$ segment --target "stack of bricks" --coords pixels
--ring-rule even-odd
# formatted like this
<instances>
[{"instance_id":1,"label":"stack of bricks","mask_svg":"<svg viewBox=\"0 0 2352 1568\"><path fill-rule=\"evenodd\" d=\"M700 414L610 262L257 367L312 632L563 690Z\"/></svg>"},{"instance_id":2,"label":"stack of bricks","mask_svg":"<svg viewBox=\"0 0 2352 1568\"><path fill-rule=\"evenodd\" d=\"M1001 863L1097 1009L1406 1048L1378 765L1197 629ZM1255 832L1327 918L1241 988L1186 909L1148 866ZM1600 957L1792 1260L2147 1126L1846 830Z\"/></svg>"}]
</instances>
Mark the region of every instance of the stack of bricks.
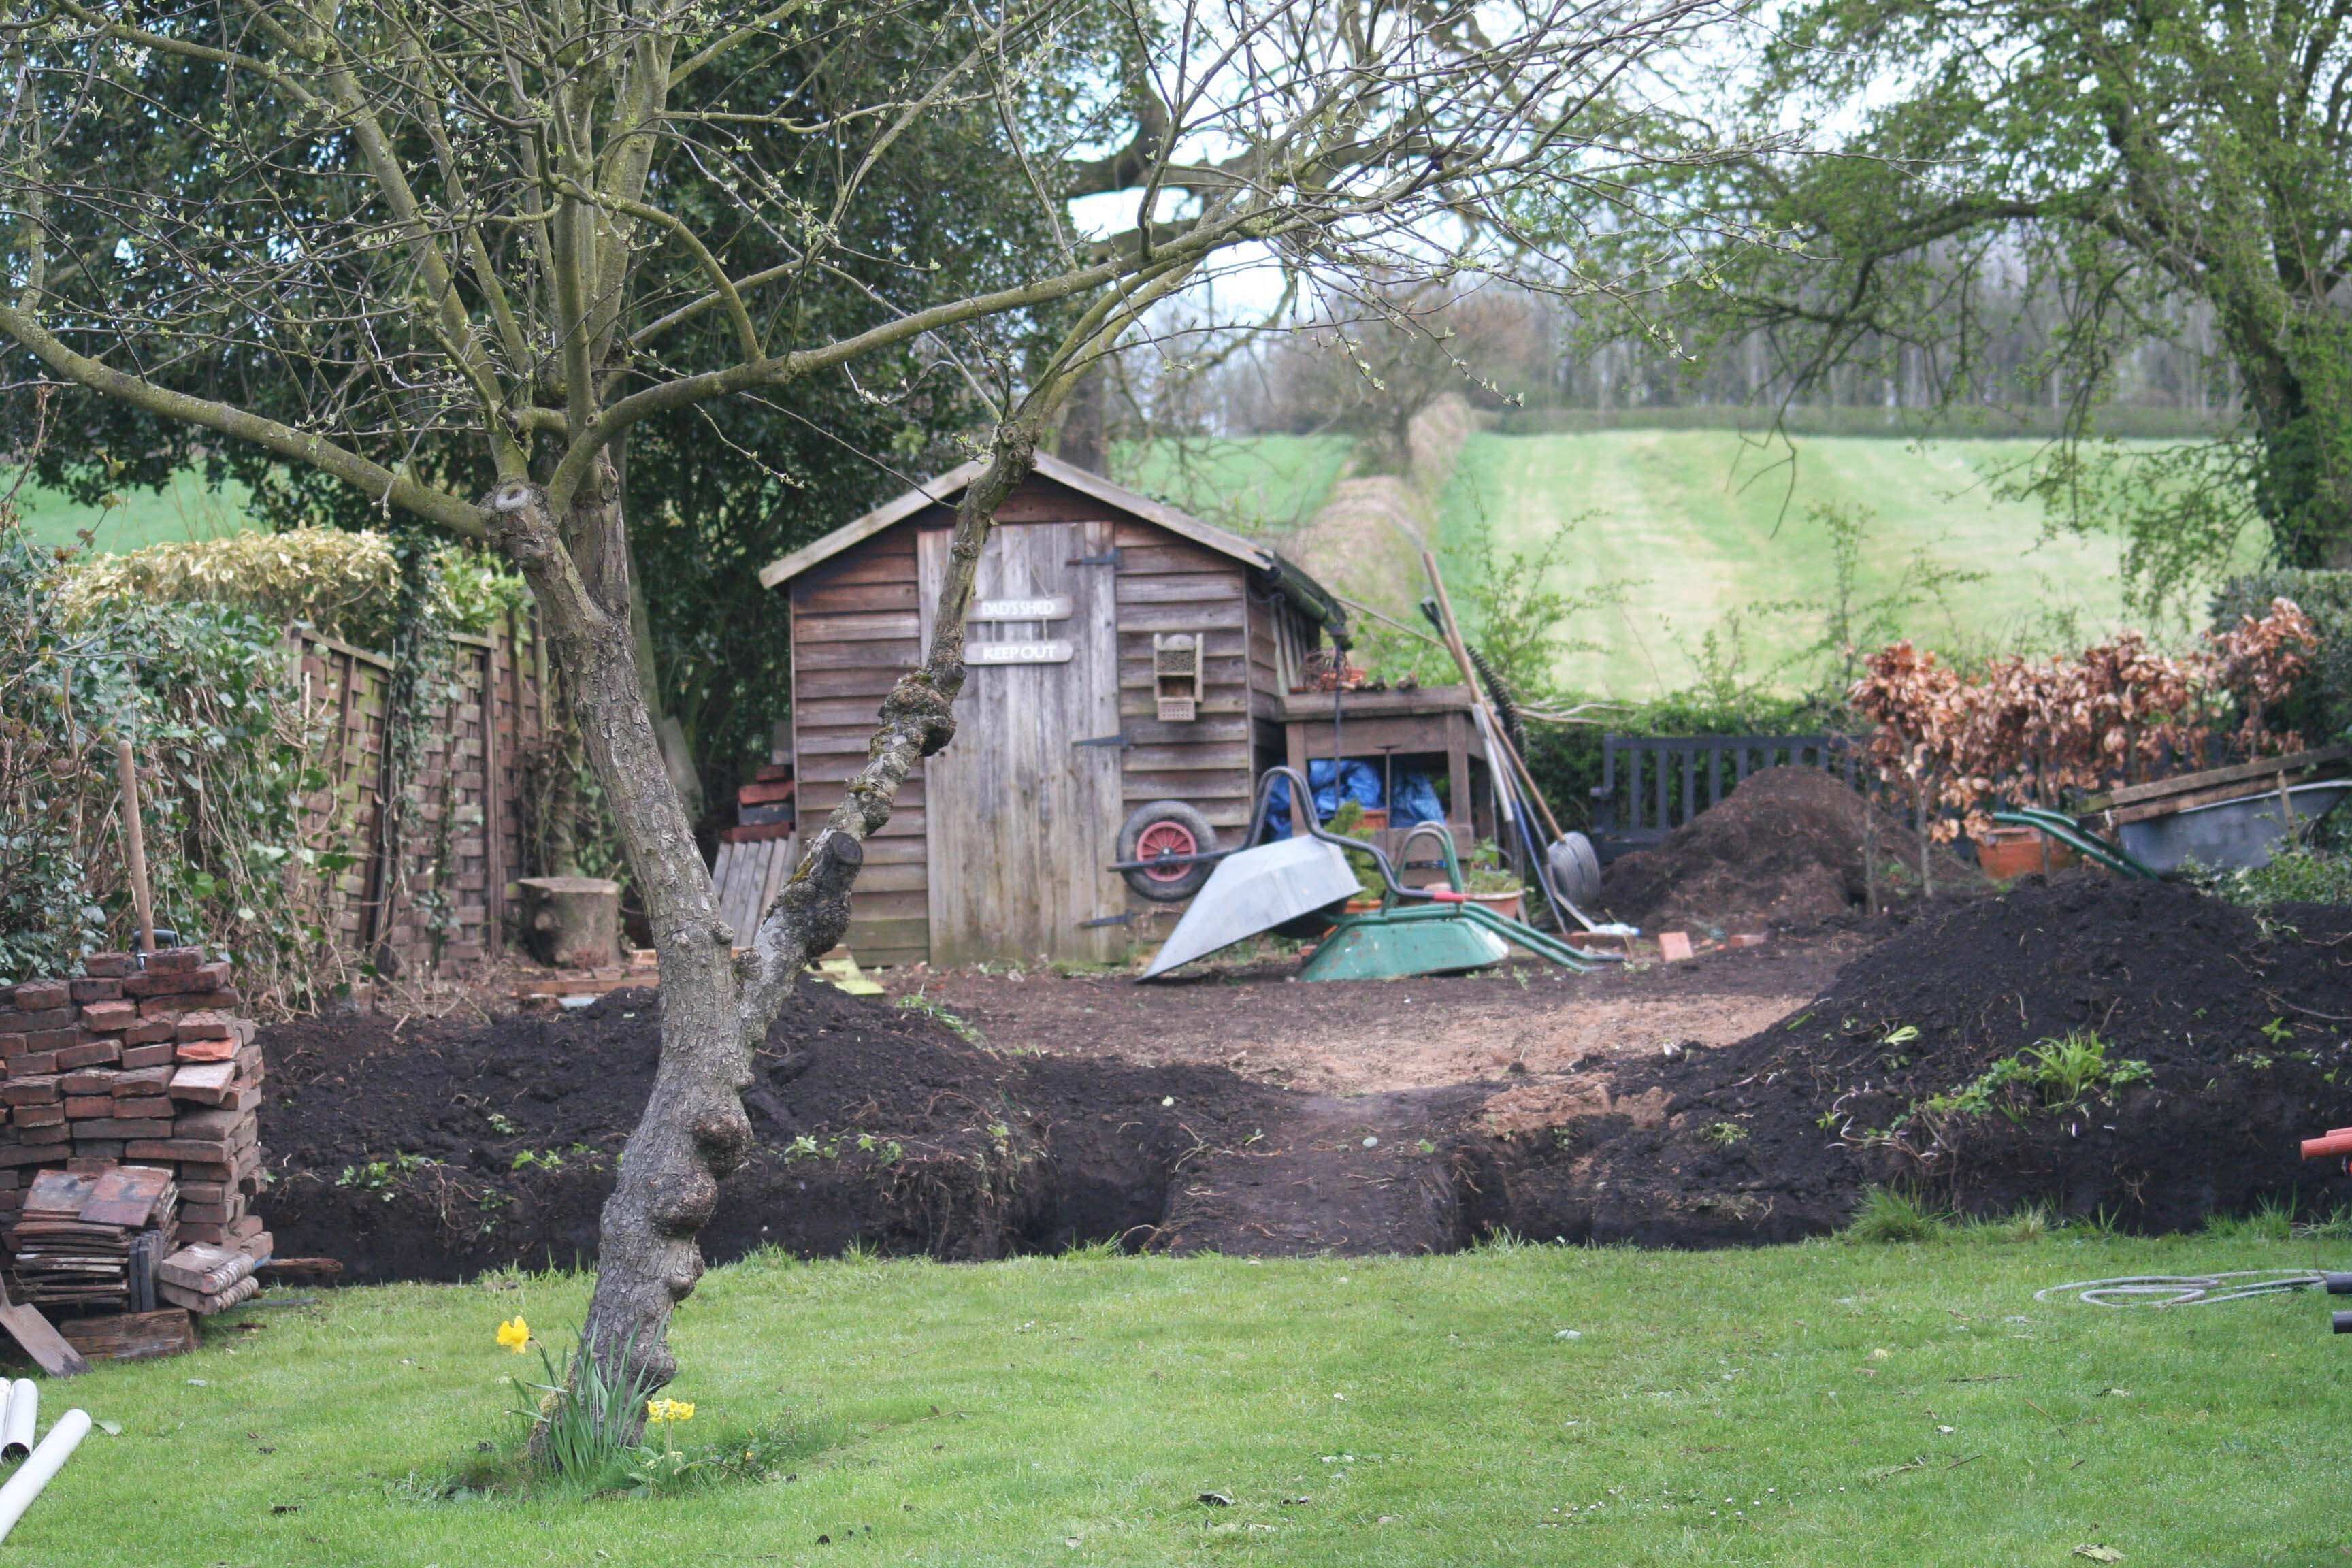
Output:
<instances>
[{"instance_id":1,"label":"stack of bricks","mask_svg":"<svg viewBox=\"0 0 2352 1568\"><path fill-rule=\"evenodd\" d=\"M0 1127L0 1219L12 1221L40 1169L119 1162L174 1169L181 1192L179 1241L212 1243L267 1258L271 1239L248 1205L261 1183L257 1117L264 1071L254 1023L236 1015L241 1002L226 963L207 963L199 948L183 946L146 954L101 953L87 956L80 979L28 981L0 990L0 1100L6 1108L6 1124Z\"/></svg>"}]
</instances>

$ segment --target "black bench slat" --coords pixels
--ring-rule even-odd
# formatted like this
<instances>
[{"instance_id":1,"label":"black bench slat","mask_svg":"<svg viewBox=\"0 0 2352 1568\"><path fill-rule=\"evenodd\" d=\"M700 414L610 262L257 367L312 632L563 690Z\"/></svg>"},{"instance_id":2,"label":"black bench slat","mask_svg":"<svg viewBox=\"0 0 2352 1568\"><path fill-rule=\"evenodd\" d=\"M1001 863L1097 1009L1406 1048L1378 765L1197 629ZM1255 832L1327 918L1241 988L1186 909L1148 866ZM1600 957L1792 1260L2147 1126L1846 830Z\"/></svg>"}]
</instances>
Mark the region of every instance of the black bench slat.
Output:
<instances>
[{"instance_id":1,"label":"black bench slat","mask_svg":"<svg viewBox=\"0 0 2352 1568\"><path fill-rule=\"evenodd\" d=\"M1752 773L1780 764L1784 754L1789 765L1816 766L1837 774L1851 787L1857 777L1854 750L1843 736L1824 733L1807 735L1673 736L1669 737L1603 735L1603 782L1593 789L1593 843L1603 862L1630 850L1654 845L1703 809L1720 803L1727 794L1723 779L1725 753L1730 753L1733 789ZM1700 800L1699 758L1706 754L1706 799Z\"/></svg>"}]
</instances>

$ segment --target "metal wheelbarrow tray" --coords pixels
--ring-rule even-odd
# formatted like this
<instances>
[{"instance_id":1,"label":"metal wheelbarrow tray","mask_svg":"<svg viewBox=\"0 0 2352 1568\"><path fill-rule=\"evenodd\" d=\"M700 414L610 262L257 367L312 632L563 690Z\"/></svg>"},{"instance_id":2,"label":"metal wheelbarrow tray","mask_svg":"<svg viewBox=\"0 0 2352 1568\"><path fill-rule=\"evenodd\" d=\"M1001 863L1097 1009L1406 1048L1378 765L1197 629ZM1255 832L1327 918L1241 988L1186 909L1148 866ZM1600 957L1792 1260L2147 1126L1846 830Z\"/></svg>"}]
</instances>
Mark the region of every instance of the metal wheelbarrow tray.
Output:
<instances>
[{"instance_id":1,"label":"metal wheelbarrow tray","mask_svg":"<svg viewBox=\"0 0 2352 1568\"><path fill-rule=\"evenodd\" d=\"M2352 795L2352 745L2338 745L2130 786L2086 802L2088 808L2075 819L2042 810L1995 813L1994 820L2038 826L2118 870L2147 877L2178 876L2192 863L2207 869L2253 869L2267 865L2277 849Z\"/></svg>"}]
</instances>

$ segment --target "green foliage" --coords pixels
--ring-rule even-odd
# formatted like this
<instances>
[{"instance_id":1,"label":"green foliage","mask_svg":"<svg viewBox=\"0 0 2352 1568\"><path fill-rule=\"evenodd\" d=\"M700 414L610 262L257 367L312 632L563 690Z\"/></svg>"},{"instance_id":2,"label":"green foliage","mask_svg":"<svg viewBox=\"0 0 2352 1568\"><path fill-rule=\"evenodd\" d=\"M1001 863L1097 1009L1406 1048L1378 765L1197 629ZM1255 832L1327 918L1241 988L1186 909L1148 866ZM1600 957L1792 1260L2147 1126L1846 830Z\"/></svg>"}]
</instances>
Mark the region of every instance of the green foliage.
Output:
<instances>
[{"instance_id":1,"label":"green foliage","mask_svg":"<svg viewBox=\"0 0 2352 1568\"><path fill-rule=\"evenodd\" d=\"M1917 1243L1934 1239L1944 1233L1948 1225L1943 1215L1928 1208L1917 1194L1906 1190L1874 1185L1867 1189L1845 1234L1854 1240L1883 1244Z\"/></svg>"},{"instance_id":2,"label":"green foliage","mask_svg":"<svg viewBox=\"0 0 2352 1568\"><path fill-rule=\"evenodd\" d=\"M1690 300L1709 346L1767 331L1781 364L1798 367L1780 395L1810 396L1833 377L1929 376L1940 407L2063 404L2069 438L2032 484L2065 526L2120 531L2145 598L2224 564L2243 533L2266 531L2282 560L2303 566L2330 560L2352 534L2352 320L2331 289L2352 253L2340 215L2352 196L2352 129L2339 110L2352 43L2326 6L2212 7L2191 0L2155 0L2112 16L2040 0L1952 5L1938 0L1808 0L1779 14L1752 76L1751 109L1781 124L1817 120L1834 156L1765 160L1738 175L1751 221L1786 238L1773 247L1727 247ZM2189 400L2243 411L2223 447L2115 465L2088 439L2141 342L2168 337L2204 361ZM2003 366L1990 347L2022 318L2050 344L2031 363Z\"/></svg>"},{"instance_id":3,"label":"green foliage","mask_svg":"<svg viewBox=\"0 0 2352 1568\"><path fill-rule=\"evenodd\" d=\"M304 622L329 636L376 651L391 649L399 637L403 595L422 596L429 621L448 630L481 634L528 600L521 579L475 551L453 545L424 546L429 574L404 590L405 550L396 531L348 532L314 527L154 544L128 553L83 557L68 565L60 581L67 613L77 621L134 598L221 605L276 624Z\"/></svg>"},{"instance_id":4,"label":"green foliage","mask_svg":"<svg viewBox=\"0 0 2352 1568\"><path fill-rule=\"evenodd\" d=\"M2352 849L2337 845L2298 844L2277 849L2264 867L2201 872L2194 879L2202 889L2231 902L2252 908L2296 903L2352 904Z\"/></svg>"},{"instance_id":5,"label":"green foliage","mask_svg":"<svg viewBox=\"0 0 2352 1568\"><path fill-rule=\"evenodd\" d=\"M2056 1111L2073 1109L2092 1095L2110 1096L2116 1089L2151 1079L2149 1065L2137 1058L2109 1058L2107 1043L2095 1031L2078 1030L2059 1037L2044 1039L1997 1062L1968 1085L1919 1101L1914 1111L1931 1117L1977 1117L1997 1110L2018 1121L2033 1109Z\"/></svg>"},{"instance_id":6,"label":"green foliage","mask_svg":"<svg viewBox=\"0 0 2352 1568\"><path fill-rule=\"evenodd\" d=\"M2206 1234L2217 1239L2233 1241L2285 1242L2292 1237L2294 1228L2292 1205L2274 1196L2261 1199L2251 1213L2242 1215L2213 1215L2205 1225Z\"/></svg>"},{"instance_id":7,"label":"green foliage","mask_svg":"<svg viewBox=\"0 0 2352 1568\"><path fill-rule=\"evenodd\" d=\"M1350 849L1343 852L1359 882L1359 897L1367 900L1379 900L1386 896L1387 885L1372 856L1362 851ZM1361 838L1365 833L1365 806L1355 799L1344 799L1339 804L1326 826L1328 831L1340 837Z\"/></svg>"},{"instance_id":8,"label":"green foliage","mask_svg":"<svg viewBox=\"0 0 2352 1568\"><path fill-rule=\"evenodd\" d=\"M230 956L248 994L280 1003L319 994L341 978L327 907L333 877L353 862L348 847L308 808L328 780L321 767L327 714L307 710L286 658L280 628L237 607L127 594L76 604L64 589L68 569L0 519L0 977L68 973L82 952L131 945L132 909L123 866L114 742L130 738L142 765L142 817L156 923Z\"/></svg>"},{"instance_id":9,"label":"green foliage","mask_svg":"<svg viewBox=\"0 0 2352 1568\"><path fill-rule=\"evenodd\" d=\"M544 1476L584 1493L609 1490L637 1484L641 1461L636 1436L652 1385L637 1374L615 1375L604 1358L587 1355L577 1342L565 1352L560 1366L545 1344L538 1346L545 1381L512 1380L529 1402L511 1412L526 1425L536 1466ZM632 1334L613 1359L626 1366L635 1340Z\"/></svg>"}]
</instances>

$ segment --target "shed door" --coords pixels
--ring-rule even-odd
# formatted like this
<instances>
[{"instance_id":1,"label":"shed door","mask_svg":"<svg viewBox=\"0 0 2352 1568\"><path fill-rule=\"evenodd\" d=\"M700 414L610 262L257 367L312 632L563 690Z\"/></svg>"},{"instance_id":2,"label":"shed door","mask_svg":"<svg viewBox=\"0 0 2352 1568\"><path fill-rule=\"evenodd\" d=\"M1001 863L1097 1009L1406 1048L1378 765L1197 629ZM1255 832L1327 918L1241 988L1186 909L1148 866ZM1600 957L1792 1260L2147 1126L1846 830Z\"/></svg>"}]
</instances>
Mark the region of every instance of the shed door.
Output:
<instances>
[{"instance_id":1,"label":"shed door","mask_svg":"<svg viewBox=\"0 0 2352 1568\"><path fill-rule=\"evenodd\" d=\"M992 530L977 574L973 615L1061 607L1010 602L1068 599L1068 615L1026 621L975 618L968 625L966 683L956 705L957 731L947 750L925 763L930 954L934 964L1055 958L1106 962L1126 944L1124 927L1084 924L1122 912L1123 883L1102 868L1114 858L1121 798L1118 748L1076 744L1118 731L1115 567L1077 563L1080 557L1108 557L1114 540L1110 521L1003 524ZM919 536L923 639L927 647L951 539L947 530L925 530ZM1023 645L1004 653L1036 661L991 663L975 651L988 644Z\"/></svg>"}]
</instances>

